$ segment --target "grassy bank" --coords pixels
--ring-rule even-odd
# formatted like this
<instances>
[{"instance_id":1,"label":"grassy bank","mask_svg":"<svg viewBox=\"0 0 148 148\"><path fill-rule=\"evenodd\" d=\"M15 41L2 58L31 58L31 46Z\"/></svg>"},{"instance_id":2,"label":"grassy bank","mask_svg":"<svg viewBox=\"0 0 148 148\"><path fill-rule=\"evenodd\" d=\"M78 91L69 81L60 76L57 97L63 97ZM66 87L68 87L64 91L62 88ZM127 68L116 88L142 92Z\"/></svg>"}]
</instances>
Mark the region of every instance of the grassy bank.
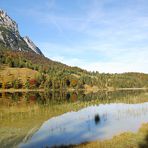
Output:
<instances>
[{"instance_id":1,"label":"grassy bank","mask_svg":"<svg viewBox=\"0 0 148 148\"><path fill-rule=\"evenodd\" d=\"M144 123L137 133L133 133L129 132L124 133L118 136L115 136L111 139L102 141L98 141L87 143L81 144L76 146L72 146L72 147L81 148L147 148L148 146L148 123L145 124Z\"/></svg>"}]
</instances>

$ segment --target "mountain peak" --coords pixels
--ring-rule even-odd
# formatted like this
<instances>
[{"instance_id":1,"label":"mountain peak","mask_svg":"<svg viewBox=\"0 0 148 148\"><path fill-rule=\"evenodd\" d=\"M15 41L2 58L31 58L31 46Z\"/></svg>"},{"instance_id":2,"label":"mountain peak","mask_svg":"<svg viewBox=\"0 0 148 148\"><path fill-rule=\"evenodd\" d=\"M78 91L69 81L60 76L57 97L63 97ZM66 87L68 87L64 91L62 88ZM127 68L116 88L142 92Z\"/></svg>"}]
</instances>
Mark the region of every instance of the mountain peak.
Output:
<instances>
[{"instance_id":1,"label":"mountain peak","mask_svg":"<svg viewBox=\"0 0 148 148\"><path fill-rule=\"evenodd\" d=\"M0 26L6 27L6 28L11 30L12 31L16 33L18 33L18 24L8 16L6 12L0 9Z\"/></svg>"},{"instance_id":2,"label":"mountain peak","mask_svg":"<svg viewBox=\"0 0 148 148\"><path fill-rule=\"evenodd\" d=\"M29 37L25 36L27 37L21 37L20 33L19 35L18 24L8 16L6 12L0 9L0 47L2 46L7 47L13 50L25 51L30 52L28 51L33 52L37 53L35 54L43 55L39 48L29 39Z\"/></svg>"}]
</instances>

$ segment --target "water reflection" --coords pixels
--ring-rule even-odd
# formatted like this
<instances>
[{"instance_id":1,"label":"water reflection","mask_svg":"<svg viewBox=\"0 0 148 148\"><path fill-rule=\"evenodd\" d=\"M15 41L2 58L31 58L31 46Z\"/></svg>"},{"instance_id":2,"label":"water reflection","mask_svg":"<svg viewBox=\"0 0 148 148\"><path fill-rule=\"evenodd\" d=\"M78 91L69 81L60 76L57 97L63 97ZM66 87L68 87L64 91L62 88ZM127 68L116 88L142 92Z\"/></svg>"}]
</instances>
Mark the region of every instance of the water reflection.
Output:
<instances>
[{"instance_id":1,"label":"water reflection","mask_svg":"<svg viewBox=\"0 0 148 148\"><path fill-rule=\"evenodd\" d=\"M143 103L148 101L148 93L145 91L126 91L102 92L86 94L83 92L63 92L59 91L53 92L48 92L30 92L22 93L18 92L14 93L0 93L0 143L1 147L18 147L16 146L23 142L21 141L29 143L25 146L31 146L29 144L35 144L35 148L38 142L42 145L47 146L43 144L53 145L57 144L57 140L59 145L64 141L64 144L75 143L94 140L99 139L107 138L111 132L113 135L119 132L123 132L126 130L132 130L132 127L126 128L125 124L131 123L130 125L137 123L133 128L136 129L147 119L147 104ZM126 103L125 105L119 104L113 104L116 103ZM135 123L129 121L130 117ZM104 134L108 132L108 136ZM129 103L132 106L128 106ZM79 110L79 112L73 112ZM123 131L118 130L122 129ZM62 116L58 116L62 114ZM112 126L112 128L108 127ZM45 142L49 141L49 143Z\"/></svg>"},{"instance_id":2,"label":"water reflection","mask_svg":"<svg viewBox=\"0 0 148 148\"><path fill-rule=\"evenodd\" d=\"M148 122L148 103L136 104L125 104L122 103L118 104L108 104L104 105L102 104L98 106L93 106L85 108L77 112L70 112L57 117L55 117L44 122L40 128L36 133L34 133L32 137L25 143L20 144L20 147L25 147L29 148L34 147L43 147L46 145L50 147L55 146L63 145L78 144L89 141L108 139L116 135L126 131L134 131L134 132L138 130L142 123Z\"/></svg>"},{"instance_id":3,"label":"water reflection","mask_svg":"<svg viewBox=\"0 0 148 148\"><path fill-rule=\"evenodd\" d=\"M30 103L28 102L42 104L44 105L50 103L60 104L63 102L74 102L78 101L85 102L89 102L93 103L93 102L97 103L97 101L100 103L106 103L119 102L123 102L130 103L131 99L130 101L131 97L133 102L133 99L141 94L146 93L145 91L133 91L129 90L131 91L114 91L110 92L102 91L96 93L84 94L84 92L68 92L62 91L44 92L26 92L20 93L22 92L8 93L0 93L0 101L3 101L8 102L13 104L13 102L19 103L20 102L25 102Z\"/></svg>"},{"instance_id":4,"label":"water reflection","mask_svg":"<svg viewBox=\"0 0 148 148\"><path fill-rule=\"evenodd\" d=\"M96 126L100 121L100 117L99 114L96 114L94 119L95 121Z\"/></svg>"}]
</instances>

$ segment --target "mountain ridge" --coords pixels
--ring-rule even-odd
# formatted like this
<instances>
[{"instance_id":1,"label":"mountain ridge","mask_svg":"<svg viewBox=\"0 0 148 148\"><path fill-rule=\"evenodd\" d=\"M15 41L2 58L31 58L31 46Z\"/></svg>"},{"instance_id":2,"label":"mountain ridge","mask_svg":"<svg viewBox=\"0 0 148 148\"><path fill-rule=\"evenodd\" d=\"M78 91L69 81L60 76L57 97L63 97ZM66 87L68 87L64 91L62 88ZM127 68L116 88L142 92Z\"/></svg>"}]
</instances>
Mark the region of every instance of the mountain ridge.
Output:
<instances>
[{"instance_id":1,"label":"mountain ridge","mask_svg":"<svg viewBox=\"0 0 148 148\"><path fill-rule=\"evenodd\" d=\"M4 10L0 9L0 25L2 25L9 28L10 29L15 32L18 32L18 25L15 21L10 18Z\"/></svg>"},{"instance_id":2,"label":"mountain ridge","mask_svg":"<svg viewBox=\"0 0 148 148\"><path fill-rule=\"evenodd\" d=\"M1 9L0 10L0 45L11 49L14 50L25 51L29 52L29 51L37 53L35 54L43 55L43 53L41 51L33 42L29 37L22 37L19 32L18 25L14 20L9 17L7 13Z\"/></svg>"}]
</instances>

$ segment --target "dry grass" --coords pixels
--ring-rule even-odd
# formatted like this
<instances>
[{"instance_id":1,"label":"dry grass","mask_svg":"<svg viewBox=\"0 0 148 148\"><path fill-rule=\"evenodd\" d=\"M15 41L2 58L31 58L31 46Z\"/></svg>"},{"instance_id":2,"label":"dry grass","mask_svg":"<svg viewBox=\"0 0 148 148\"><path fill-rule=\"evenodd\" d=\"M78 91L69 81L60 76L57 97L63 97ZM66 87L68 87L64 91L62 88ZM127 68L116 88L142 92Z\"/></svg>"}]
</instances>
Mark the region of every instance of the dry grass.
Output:
<instances>
[{"instance_id":1,"label":"dry grass","mask_svg":"<svg viewBox=\"0 0 148 148\"><path fill-rule=\"evenodd\" d=\"M26 68L12 68L5 66L6 67L1 67L0 72L0 80L6 82L10 82L14 80L15 79L19 79L24 83L26 82L27 78L34 78L40 73L38 72L37 71Z\"/></svg>"},{"instance_id":2,"label":"dry grass","mask_svg":"<svg viewBox=\"0 0 148 148\"><path fill-rule=\"evenodd\" d=\"M84 85L85 94L88 94L92 92L95 93L99 91L99 88L96 86L85 85L87 84Z\"/></svg>"},{"instance_id":3,"label":"dry grass","mask_svg":"<svg viewBox=\"0 0 148 148\"><path fill-rule=\"evenodd\" d=\"M147 148L144 146L147 146L148 142L148 141L145 141L147 136L148 136L148 123L145 124L144 123L137 133L133 133L129 132L124 133L118 136L115 136L111 139L102 141L98 141L87 143L81 144L73 147L80 148Z\"/></svg>"}]
</instances>

